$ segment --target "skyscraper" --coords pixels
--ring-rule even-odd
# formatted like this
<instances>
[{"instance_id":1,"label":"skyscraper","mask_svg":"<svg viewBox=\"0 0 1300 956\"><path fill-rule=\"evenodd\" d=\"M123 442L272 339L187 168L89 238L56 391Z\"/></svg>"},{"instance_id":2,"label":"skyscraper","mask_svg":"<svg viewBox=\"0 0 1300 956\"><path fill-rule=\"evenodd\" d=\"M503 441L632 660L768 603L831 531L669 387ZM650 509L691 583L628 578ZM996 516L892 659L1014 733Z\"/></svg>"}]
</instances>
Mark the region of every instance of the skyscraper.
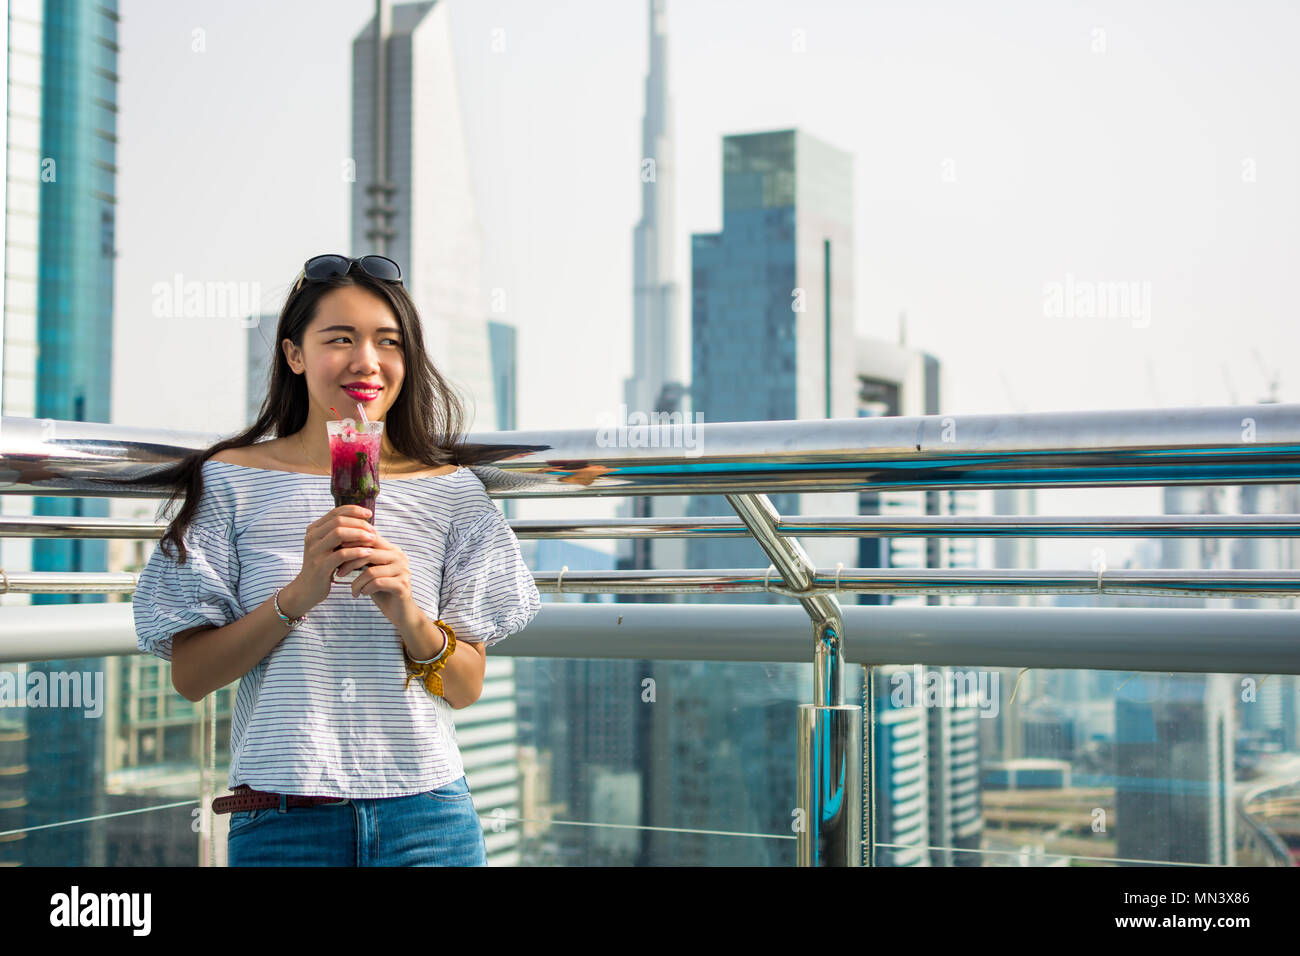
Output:
<instances>
[{"instance_id":1,"label":"skyscraper","mask_svg":"<svg viewBox=\"0 0 1300 956\"><path fill-rule=\"evenodd\" d=\"M1016 668L998 668L1000 697L997 718L981 723L981 746L985 761L1009 761L1025 756L1021 720L1022 704L1033 697L1039 677L1033 670L1021 674ZM1000 537L993 540L993 567L1032 569L1037 567L1037 538ZM1037 514L1037 489L995 489L992 493L994 514L1031 516ZM993 606L1035 606L1037 597L1031 595L980 595L977 604ZM1016 680L1021 682L1020 690L1016 690ZM1014 703L1010 699L1013 692L1017 694Z\"/></svg>"},{"instance_id":2,"label":"skyscraper","mask_svg":"<svg viewBox=\"0 0 1300 956\"><path fill-rule=\"evenodd\" d=\"M645 107L642 124L641 191L641 217L634 230L634 278L633 375L625 385L625 400L629 410L649 412L664 404L664 391L685 384L680 359L682 332L679 285L674 275L676 234L674 208L676 177L672 120L672 103L668 90L668 45L666 31L666 0L649 0L649 65L644 84Z\"/></svg>"},{"instance_id":3,"label":"skyscraper","mask_svg":"<svg viewBox=\"0 0 1300 956\"><path fill-rule=\"evenodd\" d=\"M852 357L852 157L798 130L725 137L723 144L723 230L718 234L692 236L692 410L708 423L851 417L854 400ZM796 707L811 698L811 664L656 663L650 668L659 695L647 712L646 821L649 826L724 830L745 836L707 838L675 832L647 831L645 863L767 865L793 864L794 845L778 837L789 834L796 801ZM767 567L769 559L752 539L690 539L687 566L697 568ZM851 512L856 494L772 496L781 514ZM815 564L851 563L857 543L842 539L809 539L801 543ZM734 514L722 495L691 497L691 515ZM722 603L763 603L776 595L710 595ZM813 626L808 622L810 659Z\"/></svg>"},{"instance_id":4,"label":"skyscraper","mask_svg":"<svg viewBox=\"0 0 1300 956\"><path fill-rule=\"evenodd\" d=\"M1116 692L1116 776L1117 856L1126 859L1207 863L1224 866L1236 865L1234 792L1233 689L1225 674L1148 674L1135 676Z\"/></svg>"},{"instance_id":5,"label":"skyscraper","mask_svg":"<svg viewBox=\"0 0 1300 956\"><path fill-rule=\"evenodd\" d=\"M262 313L255 316L256 321L247 328L245 336L246 355L245 364L245 416L244 427L251 426L258 416L267 395L272 365L276 352L283 348L274 340L279 320L279 313Z\"/></svg>"},{"instance_id":6,"label":"skyscraper","mask_svg":"<svg viewBox=\"0 0 1300 956\"><path fill-rule=\"evenodd\" d=\"M708 422L775 421L855 417L857 392L852 284L853 252L853 157L801 131L790 130L724 137L723 145L723 231L692 236L692 392L695 410ZM695 568L765 567L771 562L753 539L691 539L688 566ZM771 502L780 514L855 513L856 493L770 495ZM858 545L850 539L810 538L800 543L818 566L854 565ZM722 495L691 497L690 515L725 515L734 513ZM735 602L753 603L764 595L736 595Z\"/></svg>"},{"instance_id":7,"label":"skyscraper","mask_svg":"<svg viewBox=\"0 0 1300 956\"><path fill-rule=\"evenodd\" d=\"M1240 702L1241 727L1254 744L1286 751L1296 751L1300 735L1300 679L1293 675L1271 675L1261 684L1264 675L1254 675L1257 682L1254 700ZM1237 538L1232 545L1232 567L1236 569L1293 569L1297 567L1295 538ZM1242 514L1294 514L1300 511L1300 489L1295 485L1252 485L1240 486L1238 511ZM1295 606L1295 599L1267 600L1241 598L1233 600L1232 605L1239 608L1283 608Z\"/></svg>"},{"instance_id":8,"label":"skyscraper","mask_svg":"<svg viewBox=\"0 0 1300 956\"><path fill-rule=\"evenodd\" d=\"M498 401L513 398L515 375L514 335L491 328L481 285L481 238L469 172L468 146L461 121L461 95L450 21L451 8L446 0L390 6L383 0L377 14L353 40L353 157L355 161L351 230L352 254L380 253L396 260L424 325L426 349L436 368L466 397L466 430L490 431L513 425L514 409L499 409ZM458 714L456 731L476 808L484 816L495 810L518 818L522 793L515 705L515 663L512 658L488 656L482 696L476 706ZM487 827L485 837L492 865L513 865L519 863L520 829Z\"/></svg>"},{"instance_id":9,"label":"skyscraper","mask_svg":"<svg viewBox=\"0 0 1300 956\"><path fill-rule=\"evenodd\" d=\"M101 422L111 421L111 391L116 168L117 24L116 3L98 6L73 0L45 3L42 102L39 236L38 347L36 366L36 417ZM70 539L38 539L33 544L33 570L106 570L107 542ZM38 514L107 516L106 500L37 497ZM103 600L93 595L39 595L32 603L77 603L77 598Z\"/></svg>"},{"instance_id":10,"label":"skyscraper","mask_svg":"<svg viewBox=\"0 0 1300 956\"><path fill-rule=\"evenodd\" d=\"M3 413L51 419L110 422L116 195L117 12L114 0L93 4L72 0L25 1L8 5L11 56L9 82L10 158L6 245L7 295L4 336ZM92 816L103 810L103 724L68 708L41 707L25 714L28 753L40 753L46 772L26 777L27 826ZM45 571L107 571L107 540L38 539L5 544L6 567ZM28 865L98 865L102 860L102 823L29 833L21 854ZM31 513L55 516L108 516L107 500L37 496ZM28 672L103 672L102 658L32 663ZM32 595L31 604L102 603L104 595ZM30 560L7 561L16 546L29 549ZM23 513L6 499L6 513Z\"/></svg>"},{"instance_id":11,"label":"skyscraper","mask_svg":"<svg viewBox=\"0 0 1300 956\"><path fill-rule=\"evenodd\" d=\"M920 679L921 667L882 666L876 669L875 705L876 725L873 744L871 774L874 804L872 840L877 844L875 862L879 866L931 866L930 847L930 748L927 712L920 706L895 706L892 693L902 680L916 684Z\"/></svg>"},{"instance_id":12,"label":"skyscraper","mask_svg":"<svg viewBox=\"0 0 1300 956\"><path fill-rule=\"evenodd\" d=\"M468 147L462 125L460 89L447 0L397 5L390 10L384 0L378 28L373 18L353 41L352 149L355 162L351 231L352 255L380 252L396 260L404 271L404 283L421 314L429 355L440 372L467 394L467 430L493 431L498 418L486 304L481 285L481 238L469 172ZM377 28L382 37L383 69L377 67Z\"/></svg>"},{"instance_id":13,"label":"skyscraper","mask_svg":"<svg viewBox=\"0 0 1300 956\"><path fill-rule=\"evenodd\" d=\"M642 120L642 153L638 171L641 197L641 215L633 234L633 374L624 382L624 412L630 425L645 423L688 421L692 405L680 354L683 337L680 285L675 274L676 225L674 208L676 179L672 100L670 96L666 0L648 0L648 66L644 84L644 112ZM616 544L621 569L683 568L688 558L684 539L623 539ZM686 514L687 499L682 496L643 496L621 499L616 510L620 518L679 517ZM673 602L678 595L626 595L623 599L647 602Z\"/></svg>"},{"instance_id":14,"label":"skyscraper","mask_svg":"<svg viewBox=\"0 0 1300 956\"><path fill-rule=\"evenodd\" d=\"M983 827L980 793L980 734L986 724L979 709L958 699L940 706L924 706L917 690L926 678L926 668L879 668L876 681L875 840L879 843L937 847L929 852L887 847L877 849L878 865L982 865L980 854L959 851L980 849ZM937 415L943 411L945 369L935 356L888 341L859 337L856 342L857 413L859 417ZM977 564L972 540L963 538L865 537L858 540L858 567L936 568L973 567ZM975 494L969 489L864 492L859 495L859 513L898 516L925 514L974 514ZM861 603L934 604L941 596L905 595L857 595ZM910 706L899 707L892 692L895 681L906 681L913 689ZM944 687L949 686L954 676L951 668L932 668Z\"/></svg>"},{"instance_id":15,"label":"skyscraper","mask_svg":"<svg viewBox=\"0 0 1300 956\"><path fill-rule=\"evenodd\" d=\"M630 426L691 421L691 404L680 353L684 336L680 288L675 272L676 227L674 206L676 179L672 101L669 92L669 59L666 0L649 0L641 157L638 170L642 212L633 234L633 375L625 381L621 415ZM648 701L640 691L646 678L654 678L655 665L648 661L592 661L569 663L574 727L580 719L590 724L583 741L591 766L578 768L570 781L562 783L558 773L556 787L567 787L571 804L581 812L608 815L619 781L635 781L635 804L618 807L621 820L634 811L636 823L649 824L655 815L646 796L657 774L654 717L659 701ZM686 567L685 540L640 538L615 541L615 565L619 570ZM678 517L685 515L688 498L681 496L642 496L620 499L615 512L623 518ZM632 850L610 848L606 853L629 852L626 862L651 863L655 852L647 832L641 831ZM615 599L627 603L676 603L690 595L658 594L623 594Z\"/></svg>"},{"instance_id":16,"label":"skyscraper","mask_svg":"<svg viewBox=\"0 0 1300 956\"><path fill-rule=\"evenodd\" d=\"M639 855L642 781L636 758L637 711L647 705L640 701L639 679L642 674L635 661L536 658L517 660L518 711L521 741L537 750L539 779L525 779L525 791L541 794L535 803L524 805L525 816L533 821L553 814L563 819L606 826L558 826L547 829L541 842L528 845L527 865L635 865ZM612 570L612 555L579 542L548 539L521 540L521 550L529 566L541 571ZM583 594L543 594L542 603L613 603L613 595Z\"/></svg>"},{"instance_id":17,"label":"skyscraper","mask_svg":"<svg viewBox=\"0 0 1300 956\"><path fill-rule=\"evenodd\" d=\"M4 277L3 348L0 352L0 414L33 418L36 413L37 291L39 268L39 195L42 158L41 123L43 76L43 0L21 0L8 5L8 94ZM27 720L25 710L0 708L0 830L17 830L27 824L27 789L29 785ZM0 565L10 570L32 570L32 541L19 538L0 539ZM0 842L0 865L11 866L23 862L25 835ZM2 495L0 505L5 515L33 515L33 500L28 496ZM7 670L25 687L25 665L0 665L0 676ZM2 605L31 603L28 595L0 594Z\"/></svg>"},{"instance_id":18,"label":"skyscraper","mask_svg":"<svg viewBox=\"0 0 1300 956\"><path fill-rule=\"evenodd\" d=\"M1115 762L1117 833L1116 856L1127 859L1207 863L1230 866L1235 864L1235 811L1233 793L1235 774L1235 714L1233 689L1227 674L1138 674L1116 691ZM1165 538L1160 541L1161 565L1170 570L1224 567L1227 555L1220 539ZM1170 486L1163 489L1166 514L1203 514L1220 512L1221 487ZM1173 607L1206 606L1207 598L1145 598L1142 604Z\"/></svg>"}]
</instances>

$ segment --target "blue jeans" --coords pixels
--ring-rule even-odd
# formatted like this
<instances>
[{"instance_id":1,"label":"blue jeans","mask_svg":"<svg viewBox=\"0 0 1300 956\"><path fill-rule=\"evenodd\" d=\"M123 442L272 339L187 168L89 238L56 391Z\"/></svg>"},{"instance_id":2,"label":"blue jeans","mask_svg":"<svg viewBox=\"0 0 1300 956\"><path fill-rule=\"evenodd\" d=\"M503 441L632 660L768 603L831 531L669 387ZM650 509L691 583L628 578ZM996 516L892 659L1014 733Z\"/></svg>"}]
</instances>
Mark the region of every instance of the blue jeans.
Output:
<instances>
[{"instance_id":1,"label":"blue jeans","mask_svg":"<svg viewBox=\"0 0 1300 956\"><path fill-rule=\"evenodd\" d=\"M289 807L283 794L279 806L232 812L227 846L229 866L487 866L486 849L483 830L464 776L438 789L402 797L343 799L338 802L305 807Z\"/></svg>"}]
</instances>

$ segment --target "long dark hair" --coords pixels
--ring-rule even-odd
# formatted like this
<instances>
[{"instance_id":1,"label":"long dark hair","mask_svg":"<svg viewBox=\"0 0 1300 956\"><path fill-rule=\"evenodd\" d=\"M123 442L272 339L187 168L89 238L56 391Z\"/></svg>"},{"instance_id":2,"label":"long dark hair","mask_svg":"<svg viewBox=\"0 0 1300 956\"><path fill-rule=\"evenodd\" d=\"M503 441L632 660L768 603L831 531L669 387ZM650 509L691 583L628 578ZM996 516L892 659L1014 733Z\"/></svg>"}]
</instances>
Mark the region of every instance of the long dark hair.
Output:
<instances>
[{"instance_id":1,"label":"long dark hair","mask_svg":"<svg viewBox=\"0 0 1300 956\"><path fill-rule=\"evenodd\" d=\"M159 513L167 512L183 497L183 505L163 534L158 546L173 545L183 565L187 556L183 538L203 495L202 463L223 450L248 446L269 435L278 438L296 433L305 426L310 408L306 380L289 367L282 343L287 337L301 350L305 331L315 317L321 298L342 286L360 286L378 295L390 306L400 325L405 371L398 397L385 416L384 432L397 453L430 466L451 464L469 465L500 456L499 451L479 446L466 446L463 441L464 405L428 357L424 344L422 324L414 302L403 285L375 279L354 265L348 274L302 283L289 294L278 318L267 394L256 421L242 433L190 454L164 470L132 478L130 482L162 485L173 490Z\"/></svg>"}]
</instances>

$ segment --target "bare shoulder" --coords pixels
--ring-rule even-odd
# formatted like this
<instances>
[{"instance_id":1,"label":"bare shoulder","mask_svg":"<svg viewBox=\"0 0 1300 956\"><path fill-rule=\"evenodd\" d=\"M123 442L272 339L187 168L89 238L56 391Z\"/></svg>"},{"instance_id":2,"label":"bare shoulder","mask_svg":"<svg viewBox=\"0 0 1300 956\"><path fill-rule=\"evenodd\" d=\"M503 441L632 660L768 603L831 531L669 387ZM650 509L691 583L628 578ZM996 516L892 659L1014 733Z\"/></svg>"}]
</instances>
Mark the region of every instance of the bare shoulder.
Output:
<instances>
[{"instance_id":1,"label":"bare shoulder","mask_svg":"<svg viewBox=\"0 0 1300 956\"><path fill-rule=\"evenodd\" d=\"M275 467L277 449L282 440L277 438L247 446L225 449L212 456L210 460L247 467L260 468Z\"/></svg>"}]
</instances>

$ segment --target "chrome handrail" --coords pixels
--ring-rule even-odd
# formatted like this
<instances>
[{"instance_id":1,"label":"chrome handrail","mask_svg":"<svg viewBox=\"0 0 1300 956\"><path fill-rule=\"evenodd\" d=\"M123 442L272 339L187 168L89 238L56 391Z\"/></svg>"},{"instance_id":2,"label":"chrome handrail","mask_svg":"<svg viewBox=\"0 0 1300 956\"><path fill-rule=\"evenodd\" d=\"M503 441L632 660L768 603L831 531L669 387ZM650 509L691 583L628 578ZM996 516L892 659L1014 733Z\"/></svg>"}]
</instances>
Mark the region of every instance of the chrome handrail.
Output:
<instances>
[{"instance_id":1,"label":"chrome handrail","mask_svg":"<svg viewBox=\"0 0 1300 956\"><path fill-rule=\"evenodd\" d=\"M631 429L582 429L469 433L465 442L490 456L492 463L473 467L491 495L569 497L907 490L949 488L1084 487L1282 483L1300 481L1300 405L1263 405L987 415L955 415L637 426ZM92 423L5 417L0 420L0 493L155 497L161 489L110 490L95 478L143 476L189 451L216 443L222 435Z\"/></svg>"},{"instance_id":2,"label":"chrome handrail","mask_svg":"<svg viewBox=\"0 0 1300 956\"><path fill-rule=\"evenodd\" d=\"M777 533L805 537L1166 537L1213 538L1300 537L1300 514L1268 515L1244 514L1196 515L1169 514L1154 516L1040 516L997 515L975 516L924 515L900 517L874 516L788 516L774 522ZM590 539L734 537L751 537L743 522L725 517L660 518L511 519L510 526L519 539ZM34 516L0 516L0 537L110 539L137 539L160 538L169 522L102 517Z\"/></svg>"},{"instance_id":3,"label":"chrome handrail","mask_svg":"<svg viewBox=\"0 0 1300 956\"><path fill-rule=\"evenodd\" d=\"M1300 595L1300 575L1290 570L1047 570L816 568L793 535L836 536L1297 536L1297 516L1183 515L1078 518L1067 516L782 517L765 496L771 493L873 492L955 488L1041 488L1300 483L1300 405L1269 404L1199 408L692 424L676 421L629 428L500 432L465 436L491 463L471 467L494 497L576 497L723 494L739 517L567 522L512 522L522 537L638 537L753 536L773 563L768 569L535 572L539 590L563 592L664 591L701 593L771 591L798 599L814 625L814 703L800 708L798 789L809 825L799 833L799 863L861 863L863 767L872 757L862 738L863 708L843 703L844 613L837 592L972 594L1076 593L1279 598ZM223 436L91 423L0 418L0 494L160 498L171 491L146 483L155 469ZM0 522L0 536L155 538L162 533L157 522L9 516ZM0 571L0 591L118 592L135 588L131 573ZM1165 638L1168 623L1137 615L1125 619L1153 639ZM1286 666L1297 654L1273 636L1269 662ZM653 613L699 615L701 607L673 604ZM1266 620L1243 610L1232 614L1246 627ZM1250 647L1234 632L1235 652L1247 659ZM138 478L134 487L105 484L107 478ZM924 608L926 614L975 608Z\"/></svg>"}]
</instances>

